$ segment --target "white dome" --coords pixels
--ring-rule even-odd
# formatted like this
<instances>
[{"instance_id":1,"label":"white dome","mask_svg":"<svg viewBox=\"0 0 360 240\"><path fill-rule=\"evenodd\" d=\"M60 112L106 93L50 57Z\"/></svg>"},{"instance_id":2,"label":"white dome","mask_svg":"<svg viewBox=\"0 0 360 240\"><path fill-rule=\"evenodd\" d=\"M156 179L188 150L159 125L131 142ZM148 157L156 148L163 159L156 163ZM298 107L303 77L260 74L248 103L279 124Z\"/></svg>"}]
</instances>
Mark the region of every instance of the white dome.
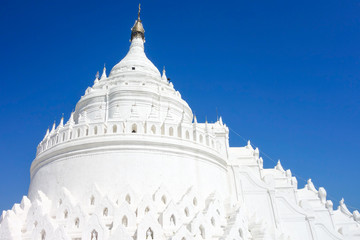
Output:
<instances>
[{"instance_id":1,"label":"white dome","mask_svg":"<svg viewBox=\"0 0 360 240\"><path fill-rule=\"evenodd\" d=\"M58 188L54 186L64 187L70 191L76 193L75 197L81 199L94 184L107 194L115 190L120 191L130 184L137 192L153 191L163 182L173 182L175 187L169 191L178 198L191 186L200 189L200 195L205 197L215 190L227 195L229 189L225 188L227 178L225 167L226 142L228 131L227 127L221 124L200 124L192 121L193 115L189 106L181 97L180 93L174 89L173 84L167 81L164 71L163 78L157 69L145 55L143 38L139 35L133 37L129 52L112 70L109 77L106 77L106 68L100 79L96 79L94 85L88 88L77 104L75 110L70 119L65 125L61 124L50 131L39 145L36 158L31 166L31 182L29 190L29 199L34 200L38 191L43 191L52 201L58 197Z\"/></svg>"},{"instance_id":2,"label":"white dome","mask_svg":"<svg viewBox=\"0 0 360 240\"><path fill-rule=\"evenodd\" d=\"M156 79L160 80L161 76L159 71L154 65L147 57L144 51L144 42L142 38L137 37L133 39L131 44L130 49L126 56L119 63L114 66L110 73L110 77L116 77L126 73L134 71L146 74L155 78Z\"/></svg>"},{"instance_id":3,"label":"white dome","mask_svg":"<svg viewBox=\"0 0 360 240\"><path fill-rule=\"evenodd\" d=\"M141 35L133 37L129 51L125 57L111 70L109 77L106 77L106 71L105 67L101 79L96 79L94 85L86 90L85 94L76 105L74 116L74 120L77 124L83 120L85 115L89 122L100 122L126 120L133 118L133 110L135 109L140 120L146 121L151 113L157 112L157 117L156 121L160 123L164 121L170 113L174 123L185 122L191 122L193 118L192 112L189 106L181 97L180 93L174 89L173 84L167 81L164 69L162 78L159 71L154 65L146 56L144 50L144 41Z\"/></svg>"},{"instance_id":4,"label":"white dome","mask_svg":"<svg viewBox=\"0 0 360 240\"><path fill-rule=\"evenodd\" d=\"M265 169L258 148L254 149L249 141L247 147L229 147L229 129L223 122L221 116L216 123L198 123L195 117L193 123L191 109L167 80L164 70L163 77L144 53L144 33L139 14L132 31L130 51L123 60L114 67L107 78L105 69L100 79L96 78L93 86L88 88L78 103L68 122L64 124L62 119L59 125L48 132L38 146L36 158L30 168L31 180L28 196L0 217L0 239L55 239L109 240L120 239L131 240L200 239L217 240L248 239L307 240L330 239L346 240L360 239L360 215L358 211L350 212L342 199L337 210L333 210L333 202L326 199L326 191L322 187L317 190L310 179L302 190L291 172L283 168L280 162L273 168Z\"/></svg>"}]
</instances>

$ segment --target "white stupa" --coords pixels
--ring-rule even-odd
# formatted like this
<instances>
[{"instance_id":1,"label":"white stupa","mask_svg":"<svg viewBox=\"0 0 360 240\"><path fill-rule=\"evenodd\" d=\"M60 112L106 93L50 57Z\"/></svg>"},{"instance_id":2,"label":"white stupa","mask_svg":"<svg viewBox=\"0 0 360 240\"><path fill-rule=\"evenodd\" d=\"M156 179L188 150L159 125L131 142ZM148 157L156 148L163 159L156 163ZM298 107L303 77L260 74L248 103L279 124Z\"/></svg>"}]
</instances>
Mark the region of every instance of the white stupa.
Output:
<instances>
[{"instance_id":1,"label":"white stupa","mask_svg":"<svg viewBox=\"0 0 360 240\"><path fill-rule=\"evenodd\" d=\"M36 157L31 166L31 181L28 196L24 196L20 204L15 204L11 210L3 211L0 221L0 239L25 240L29 239L44 240L167 240L220 239L227 240L288 239L295 240L360 239L360 215L358 211L350 212L342 199L337 210L333 210L333 203L326 199L325 188L316 189L310 179L303 189L298 189L296 178L279 163L272 169L263 169L263 159L259 156L259 149L254 149L250 143L243 147L229 147L229 130L220 117L216 123L198 123L190 108L166 77L164 69L162 75L144 53L144 29L139 16L132 29L130 49L125 58L115 65L107 77L105 66L102 76L95 79L94 85L88 88L77 104L75 110L65 125L62 120L48 132L38 146Z\"/></svg>"}]
</instances>

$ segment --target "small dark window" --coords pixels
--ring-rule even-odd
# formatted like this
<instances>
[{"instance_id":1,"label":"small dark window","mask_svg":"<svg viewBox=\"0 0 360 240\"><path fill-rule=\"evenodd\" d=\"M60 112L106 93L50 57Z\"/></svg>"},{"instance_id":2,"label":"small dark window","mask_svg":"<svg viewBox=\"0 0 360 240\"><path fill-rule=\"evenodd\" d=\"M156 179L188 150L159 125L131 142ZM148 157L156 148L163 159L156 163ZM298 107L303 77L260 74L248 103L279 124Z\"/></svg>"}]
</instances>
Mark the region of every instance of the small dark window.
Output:
<instances>
[{"instance_id":1,"label":"small dark window","mask_svg":"<svg viewBox=\"0 0 360 240\"><path fill-rule=\"evenodd\" d=\"M132 70L135 70L135 67L132 67Z\"/></svg>"}]
</instances>

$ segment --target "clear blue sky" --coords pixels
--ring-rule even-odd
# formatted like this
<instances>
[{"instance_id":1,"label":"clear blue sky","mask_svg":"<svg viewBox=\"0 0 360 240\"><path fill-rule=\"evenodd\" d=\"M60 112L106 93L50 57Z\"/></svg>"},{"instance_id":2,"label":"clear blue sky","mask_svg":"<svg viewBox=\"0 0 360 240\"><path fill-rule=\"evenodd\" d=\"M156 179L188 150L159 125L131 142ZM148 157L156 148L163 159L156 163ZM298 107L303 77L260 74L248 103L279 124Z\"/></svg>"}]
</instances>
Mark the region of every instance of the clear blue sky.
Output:
<instances>
[{"instance_id":1,"label":"clear blue sky","mask_svg":"<svg viewBox=\"0 0 360 240\"><path fill-rule=\"evenodd\" d=\"M142 17L146 33L146 54L159 69L166 66L168 76L202 122L207 118L210 122L216 120L216 108L226 124L275 160L281 159L284 167L304 179L312 178L316 187L324 186L336 206L342 196L348 205L359 208L360 134L360 0L276 1L261 0L235 1L152 1L142 1ZM0 101L0 209L8 209L28 191L30 165L35 156L36 147L54 121L58 123L63 112L66 119L87 87L93 83L95 73L106 63L109 70L126 55L129 46L130 30L137 16L138 1L18 1L2 0L0 4L0 64L1 74ZM243 146L247 142L231 132L230 140L231 146ZM275 163L263 156L266 167L273 167ZM305 182L298 177L299 187L303 187Z\"/></svg>"}]
</instances>

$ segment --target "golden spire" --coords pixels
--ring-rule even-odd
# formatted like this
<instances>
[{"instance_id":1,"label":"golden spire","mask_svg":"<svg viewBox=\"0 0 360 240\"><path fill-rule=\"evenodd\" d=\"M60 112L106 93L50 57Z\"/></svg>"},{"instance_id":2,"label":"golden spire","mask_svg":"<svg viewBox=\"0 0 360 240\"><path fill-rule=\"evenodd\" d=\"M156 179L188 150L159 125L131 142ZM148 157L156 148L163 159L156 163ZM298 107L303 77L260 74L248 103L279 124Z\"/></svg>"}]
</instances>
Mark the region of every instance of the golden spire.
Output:
<instances>
[{"instance_id":1,"label":"golden spire","mask_svg":"<svg viewBox=\"0 0 360 240\"><path fill-rule=\"evenodd\" d=\"M141 5L139 3L138 18L137 20L136 20L134 25L131 30L132 30L131 36L131 40L136 37L140 37L144 40L145 40L144 33L145 31L143 27L142 22L140 18Z\"/></svg>"},{"instance_id":2,"label":"golden spire","mask_svg":"<svg viewBox=\"0 0 360 240\"><path fill-rule=\"evenodd\" d=\"M140 20L140 14L141 8L141 4L139 3L138 17L138 20Z\"/></svg>"}]
</instances>

